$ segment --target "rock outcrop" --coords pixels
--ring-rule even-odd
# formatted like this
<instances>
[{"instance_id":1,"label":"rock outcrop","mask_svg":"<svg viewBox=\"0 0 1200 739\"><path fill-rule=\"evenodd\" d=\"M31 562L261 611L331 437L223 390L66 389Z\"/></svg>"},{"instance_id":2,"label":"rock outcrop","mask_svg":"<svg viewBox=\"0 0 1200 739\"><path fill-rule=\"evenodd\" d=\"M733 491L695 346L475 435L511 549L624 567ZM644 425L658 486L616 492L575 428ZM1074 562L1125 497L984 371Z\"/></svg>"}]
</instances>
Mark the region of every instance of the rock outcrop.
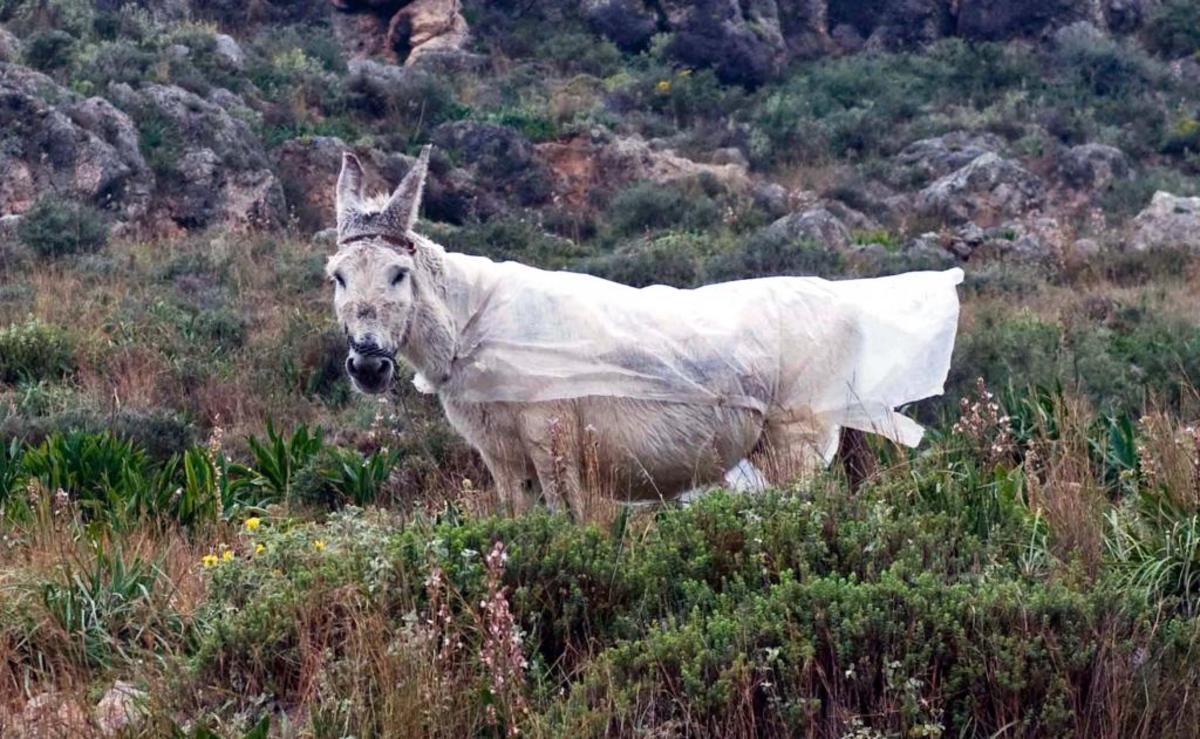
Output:
<instances>
[{"instance_id":1,"label":"rock outcrop","mask_svg":"<svg viewBox=\"0 0 1200 739\"><path fill-rule=\"evenodd\" d=\"M963 223L969 221L990 226L1002 219L1018 216L1040 205L1044 195L1044 186L1040 179L1016 162L990 152L981 155L962 168L940 178L921 191L917 197L917 211L923 215L940 218L950 223Z\"/></svg>"},{"instance_id":2,"label":"rock outcrop","mask_svg":"<svg viewBox=\"0 0 1200 739\"><path fill-rule=\"evenodd\" d=\"M851 235L845 224L826 208L816 208L809 210L790 214L779 219L763 229L763 235L773 240L787 242L808 241L827 247L844 248L850 245Z\"/></svg>"},{"instance_id":3,"label":"rock outcrop","mask_svg":"<svg viewBox=\"0 0 1200 739\"><path fill-rule=\"evenodd\" d=\"M286 211L283 191L271 168L260 141L243 121L232 116L224 107L179 87L152 84L135 91L127 85L115 85L110 94L122 108L133 113L152 133L152 163L156 188L150 216L154 226L161 228L172 222L176 227L191 229L220 225L239 230L274 228L283 224Z\"/></svg>"},{"instance_id":4,"label":"rock outcrop","mask_svg":"<svg viewBox=\"0 0 1200 739\"><path fill-rule=\"evenodd\" d=\"M138 130L130 118L101 97L83 98L59 86L46 76L15 64L0 63L0 172L0 215L27 211L39 197L50 193L87 202L110 211L120 219L133 219L145 214L149 198L150 175L138 146Z\"/></svg>"},{"instance_id":5,"label":"rock outcrop","mask_svg":"<svg viewBox=\"0 0 1200 739\"><path fill-rule=\"evenodd\" d=\"M631 182L643 180L665 183L702 176L710 177L733 190L750 190L751 182L745 166L737 163L718 164L698 162L679 155L670 149L656 149L639 137L617 137L604 133L596 132L592 135L581 136L561 142L551 142L535 145L536 158L544 164L553 177L555 197L570 207L583 207L600 202Z\"/></svg>"},{"instance_id":6,"label":"rock outcrop","mask_svg":"<svg viewBox=\"0 0 1200 739\"><path fill-rule=\"evenodd\" d=\"M962 168L984 154L1003 152L1003 141L995 134L983 132L954 131L943 135L916 141L904 148L896 157L896 161L916 177L925 180L941 177Z\"/></svg>"},{"instance_id":7,"label":"rock outcrop","mask_svg":"<svg viewBox=\"0 0 1200 739\"><path fill-rule=\"evenodd\" d=\"M1062 155L1059 165L1060 174L1066 183L1075 188L1093 190L1102 189L1116 179L1126 177L1130 170L1129 163L1123 152L1115 147L1096 143L1088 143L1069 148Z\"/></svg>"},{"instance_id":8,"label":"rock outcrop","mask_svg":"<svg viewBox=\"0 0 1200 739\"><path fill-rule=\"evenodd\" d=\"M413 65L428 57L461 52L469 41L469 27L462 13L461 0L333 0L334 7L340 12L335 17L335 34L347 52L358 58L381 55L392 61Z\"/></svg>"},{"instance_id":9,"label":"rock outcrop","mask_svg":"<svg viewBox=\"0 0 1200 739\"><path fill-rule=\"evenodd\" d=\"M1133 220L1131 246L1140 251L1155 249L1184 248L1200 253L1200 197L1181 197L1162 191L1155 193L1150 204Z\"/></svg>"}]
</instances>

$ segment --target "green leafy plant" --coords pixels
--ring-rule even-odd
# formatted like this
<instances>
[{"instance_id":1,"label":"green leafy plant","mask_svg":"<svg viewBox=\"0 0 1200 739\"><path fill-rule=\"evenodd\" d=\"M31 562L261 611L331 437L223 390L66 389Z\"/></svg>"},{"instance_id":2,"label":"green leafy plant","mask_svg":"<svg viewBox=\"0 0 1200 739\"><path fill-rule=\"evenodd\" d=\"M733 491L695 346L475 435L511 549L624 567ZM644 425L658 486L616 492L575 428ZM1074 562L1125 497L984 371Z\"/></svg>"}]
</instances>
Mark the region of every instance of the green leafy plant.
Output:
<instances>
[{"instance_id":1,"label":"green leafy plant","mask_svg":"<svg viewBox=\"0 0 1200 739\"><path fill-rule=\"evenodd\" d=\"M104 247L108 240L108 225L104 215L87 204L50 195L42 198L24 215L17 228L17 236L34 252L45 257L57 257L70 254L95 252Z\"/></svg>"},{"instance_id":2,"label":"green leafy plant","mask_svg":"<svg viewBox=\"0 0 1200 739\"><path fill-rule=\"evenodd\" d=\"M233 465L230 473L244 479L244 483L261 488L277 501L289 498L294 476L324 447L324 435L321 429L311 429L304 425L297 426L287 439L275 431L273 423L268 421L266 442L253 435L246 440L253 458L250 465Z\"/></svg>"},{"instance_id":3,"label":"green leafy plant","mask_svg":"<svg viewBox=\"0 0 1200 739\"><path fill-rule=\"evenodd\" d=\"M84 659L91 665L108 666L129 645L138 645L148 632L147 611L159 574L159 567L136 556L128 558L117 548L107 549L98 544L93 547L93 557L90 562L78 562L62 571L59 577L41 584L40 592L43 605L59 627L79 640Z\"/></svg>"},{"instance_id":4,"label":"green leafy plant","mask_svg":"<svg viewBox=\"0 0 1200 739\"><path fill-rule=\"evenodd\" d=\"M0 382L9 383L59 379L72 373L75 369L74 348L69 335L61 328L30 318L22 324L13 324L0 330Z\"/></svg>"}]
</instances>

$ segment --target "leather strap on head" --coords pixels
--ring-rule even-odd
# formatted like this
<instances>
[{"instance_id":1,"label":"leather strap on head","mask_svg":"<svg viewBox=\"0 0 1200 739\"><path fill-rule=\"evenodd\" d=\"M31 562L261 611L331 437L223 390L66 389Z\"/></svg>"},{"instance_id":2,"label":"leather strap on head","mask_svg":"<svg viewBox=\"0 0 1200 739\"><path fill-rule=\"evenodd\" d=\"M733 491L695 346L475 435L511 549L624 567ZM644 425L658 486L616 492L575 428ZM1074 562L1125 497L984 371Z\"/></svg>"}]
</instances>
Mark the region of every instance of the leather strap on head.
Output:
<instances>
[{"instance_id":1,"label":"leather strap on head","mask_svg":"<svg viewBox=\"0 0 1200 739\"><path fill-rule=\"evenodd\" d=\"M346 246L361 241L371 239L378 239L383 241L393 247L407 252L410 254L415 254L416 246L414 242L408 239L394 236L382 233L360 233L343 239L338 242L339 247Z\"/></svg>"}]
</instances>

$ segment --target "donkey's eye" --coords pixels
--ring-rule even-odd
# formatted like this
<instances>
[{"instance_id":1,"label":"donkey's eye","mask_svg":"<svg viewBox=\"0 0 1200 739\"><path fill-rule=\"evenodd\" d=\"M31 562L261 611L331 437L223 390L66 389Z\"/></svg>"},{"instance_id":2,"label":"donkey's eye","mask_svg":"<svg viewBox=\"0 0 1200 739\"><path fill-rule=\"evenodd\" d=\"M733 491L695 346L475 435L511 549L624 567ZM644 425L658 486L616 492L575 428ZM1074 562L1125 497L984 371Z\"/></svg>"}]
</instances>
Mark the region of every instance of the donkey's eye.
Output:
<instances>
[{"instance_id":1,"label":"donkey's eye","mask_svg":"<svg viewBox=\"0 0 1200 739\"><path fill-rule=\"evenodd\" d=\"M346 284L343 275L339 272L334 272L333 278L336 284L340 287L345 288Z\"/></svg>"},{"instance_id":2,"label":"donkey's eye","mask_svg":"<svg viewBox=\"0 0 1200 739\"><path fill-rule=\"evenodd\" d=\"M402 283L405 278L407 274L408 270L401 268L396 271L393 276L391 280L391 286L397 286Z\"/></svg>"}]
</instances>

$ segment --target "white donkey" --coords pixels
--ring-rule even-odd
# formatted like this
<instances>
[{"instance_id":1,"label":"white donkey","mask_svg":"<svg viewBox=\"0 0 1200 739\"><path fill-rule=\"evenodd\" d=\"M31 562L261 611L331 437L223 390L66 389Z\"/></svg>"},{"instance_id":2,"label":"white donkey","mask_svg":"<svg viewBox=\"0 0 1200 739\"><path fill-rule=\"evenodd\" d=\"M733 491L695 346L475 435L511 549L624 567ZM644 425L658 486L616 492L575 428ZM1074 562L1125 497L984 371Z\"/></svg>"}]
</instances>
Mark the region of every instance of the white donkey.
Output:
<instances>
[{"instance_id":1,"label":"white donkey","mask_svg":"<svg viewBox=\"0 0 1200 739\"><path fill-rule=\"evenodd\" d=\"M832 282L814 278L764 278L684 290L658 286L638 290L581 274L546 271L449 252L414 231L428 165L428 146L389 199L364 199L362 165L346 153L336 189L338 246L326 269L335 286L335 311L350 343L346 369L360 392L382 393L391 386L397 356L416 370L416 387L437 394L452 425L478 450L494 478L500 496L515 513L529 508L537 482L547 502L581 512L586 482L598 470L612 494L627 499L671 498L698 485L721 480L726 471L757 449L813 465L830 461L842 426L877 433L912 446L920 440L922 429L894 408L942 392L957 327L959 271L912 273L881 279Z\"/></svg>"}]
</instances>

